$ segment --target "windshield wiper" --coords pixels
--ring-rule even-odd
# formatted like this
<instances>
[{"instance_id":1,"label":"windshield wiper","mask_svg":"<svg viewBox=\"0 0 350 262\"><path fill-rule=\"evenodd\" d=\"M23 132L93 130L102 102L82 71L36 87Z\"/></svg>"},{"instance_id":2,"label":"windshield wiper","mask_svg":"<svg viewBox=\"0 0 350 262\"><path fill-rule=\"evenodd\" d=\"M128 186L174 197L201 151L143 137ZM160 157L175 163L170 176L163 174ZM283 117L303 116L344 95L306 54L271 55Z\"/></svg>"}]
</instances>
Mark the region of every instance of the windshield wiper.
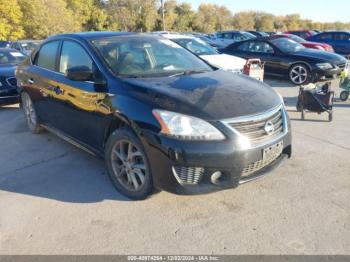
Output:
<instances>
[{"instance_id":1,"label":"windshield wiper","mask_svg":"<svg viewBox=\"0 0 350 262\"><path fill-rule=\"evenodd\" d=\"M169 77L173 77L183 75L187 75L201 73L210 72L207 70L184 70L186 71L182 71L168 76Z\"/></svg>"}]
</instances>

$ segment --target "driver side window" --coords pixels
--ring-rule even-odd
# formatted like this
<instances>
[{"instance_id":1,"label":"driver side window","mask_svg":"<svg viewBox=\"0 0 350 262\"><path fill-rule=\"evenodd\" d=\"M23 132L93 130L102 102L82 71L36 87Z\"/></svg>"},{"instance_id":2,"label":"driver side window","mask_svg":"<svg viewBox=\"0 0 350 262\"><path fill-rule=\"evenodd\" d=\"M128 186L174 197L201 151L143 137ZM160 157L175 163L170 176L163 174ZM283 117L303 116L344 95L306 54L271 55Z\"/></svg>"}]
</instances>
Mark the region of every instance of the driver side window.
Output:
<instances>
[{"instance_id":1,"label":"driver side window","mask_svg":"<svg viewBox=\"0 0 350 262\"><path fill-rule=\"evenodd\" d=\"M93 62L89 55L86 52L80 45L74 42L70 41L64 41L62 47L61 55L60 57L60 61L59 72L65 74L67 70L67 69L78 66L85 66L89 68L92 72L93 66Z\"/></svg>"},{"instance_id":2,"label":"driver side window","mask_svg":"<svg viewBox=\"0 0 350 262\"><path fill-rule=\"evenodd\" d=\"M250 52L261 53L274 53L274 51L273 49L268 43L264 42L251 42L251 46L250 44L249 49Z\"/></svg>"}]
</instances>

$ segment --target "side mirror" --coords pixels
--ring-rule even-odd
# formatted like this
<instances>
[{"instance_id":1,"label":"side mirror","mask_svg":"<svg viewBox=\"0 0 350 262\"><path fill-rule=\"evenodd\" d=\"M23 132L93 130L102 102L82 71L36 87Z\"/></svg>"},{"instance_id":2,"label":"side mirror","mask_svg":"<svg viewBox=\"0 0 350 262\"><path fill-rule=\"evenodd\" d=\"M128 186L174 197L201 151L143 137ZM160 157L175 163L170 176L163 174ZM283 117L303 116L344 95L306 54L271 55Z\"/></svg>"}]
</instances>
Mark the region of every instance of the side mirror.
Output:
<instances>
[{"instance_id":1,"label":"side mirror","mask_svg":"<svg viewBox=\"0 0 350 262\"><path fill-rule=\"evenodd\" d=\"M85 66L77 66L67 69L66 73L66 77L71 80L76 81L89 81L93 80L93 73L91 69L89 67Z\"/></svg>"}]
</instances>

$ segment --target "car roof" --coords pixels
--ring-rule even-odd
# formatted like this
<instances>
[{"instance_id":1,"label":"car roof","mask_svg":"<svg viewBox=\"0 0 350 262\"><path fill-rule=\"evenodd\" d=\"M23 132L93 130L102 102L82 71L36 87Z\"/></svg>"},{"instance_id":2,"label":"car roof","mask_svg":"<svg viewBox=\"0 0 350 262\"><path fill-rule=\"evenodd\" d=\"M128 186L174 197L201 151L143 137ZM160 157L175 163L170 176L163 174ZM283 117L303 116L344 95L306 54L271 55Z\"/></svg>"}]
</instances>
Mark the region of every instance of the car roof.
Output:
<instances>
[{"instance_id":1,"label":"car roof","mask_svg":"<svg viewBox=\"0 0 350 262\"><path fill-rule=\"evenodd\" d=\"M141 35L140 33L124 32L101 31L95 31L93 32L85 32L73 33L57 34L49 37L47 38L51 40L54 39L65 38L65 37L69 38L84 39L105 38L118 36L131 35Z\"/></svg>"},{"instance_id":2,"label":"car roof","mask_svg":"<svg viewBox=\"0 0 350 262\"><path fill-rule=\"evenodd\" d=\"M227 31L220 31L216 33L242 33L247 31L233 30L229 30Z\"/></svg>"},{"instance_id":3,"label":"car roof","mask_svg":"<svg viewBox=\"0 0 350 262\"><path fill-rule=\"evenodd\" d=\"M331 30L329 31L325 31L320 33L320 34L323 33L343 33L350 34L350 31L342 30Z\"/></svg>"},{"instance_id":4,"label":"car roof","mask_svg":"<svg viewBox=\"0 0 350 262\"><path fill-rule=\"evenodd\" d=\"M165 35L160 35L163 37L170 39L193 39L197 37L193 36L180 34L167 34Z\"/></svg>"}]
</instances>

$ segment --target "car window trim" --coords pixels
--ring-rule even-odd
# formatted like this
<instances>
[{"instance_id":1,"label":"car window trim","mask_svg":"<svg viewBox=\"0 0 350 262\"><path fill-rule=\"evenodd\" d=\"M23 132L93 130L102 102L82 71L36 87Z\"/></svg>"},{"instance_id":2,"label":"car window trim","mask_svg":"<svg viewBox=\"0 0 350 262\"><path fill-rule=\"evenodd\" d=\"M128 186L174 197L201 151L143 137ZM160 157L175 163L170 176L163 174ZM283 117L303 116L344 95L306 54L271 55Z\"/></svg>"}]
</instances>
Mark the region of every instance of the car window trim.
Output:
<instances>
[{"instance_id":1,"label":"car window trim","mask_svg":"<svg viewBox=\"0 0 350 262\"><path fill-rule=\"evenodd\" d=\"M42 44L39 49L38 48L34 55L34 59L32 62L32 57L30 56L31 61L32 65L41 69L43 69L52 72L57 73L57 56L60 46L60 40L54 39L49 41L48 41ZM36 62L37 58L40 53L40 51L42 48L44 46L49 43L53 43L51 42L58 42L58 45L56 53L55 62L55 71L37 65Z\"/></svg>"},{"instance_id":2,"label":"car window trim","mask_svg":"<svg viewBox=\"0 0 350 262\"><path fill-rule=\"evenodd\" d=\"M61 43L59 48L57 65L58 71L59 74L64 75L66 74L60 72L59 70L60 66L60 62L63 46L63 45L65 41L70 42L76 43L77 44L83 49L87 56L91 59L92 63L92 67L94 67L94 66L102 73L100 69L97 66L97 64L91 55L87 50L79 41L75 41L74 39L61 39ZM89 81L85 81L83 82L87 82Z\"/></svg>"}]
</instances>

